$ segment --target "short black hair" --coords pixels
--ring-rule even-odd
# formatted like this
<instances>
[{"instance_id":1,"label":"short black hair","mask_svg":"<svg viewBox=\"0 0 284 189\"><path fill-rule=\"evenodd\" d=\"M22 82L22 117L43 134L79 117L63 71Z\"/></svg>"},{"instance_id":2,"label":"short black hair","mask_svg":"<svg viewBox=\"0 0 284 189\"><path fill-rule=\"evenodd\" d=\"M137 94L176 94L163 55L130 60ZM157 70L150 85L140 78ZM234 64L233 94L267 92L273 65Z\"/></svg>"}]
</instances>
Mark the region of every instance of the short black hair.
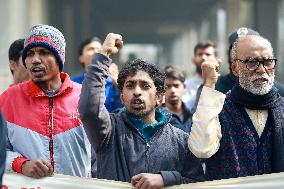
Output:
<instances>
[{"instance_id":1,"label":"short black hair","mask_svg":"<svg viewBox=\"0 0 284 189\"><path fill-rule=\"evenodd\" d=\"M17 64L18 62L18 61L21 55L22 55L22 51L24 47L24 39L18 39L16 40L11 44L9 48L8 55L9 60L12 60L16 62Z\"/></svg>"},{"instance_id":2,"label":"short black hair","mask_svg":"<svg viewBox=\"0 0 284 189\"><path fill-rule=\"evenodd\" d=\"M194 55L196 55L197 50L200 49L205 49L209 47L213 47L215 50L215 55L217 55L216 46L212 41L204 41L206 42L201 42L197 44L194 48Z\"/></svg>"},{"instance_id":3,"label":"short black hair","mask_svg":"<svg viewBox=\"0 0 284 189\"><path fill-rule=\"evenodd\" d=\"M149 74L150 77L153 81L156 88L158 94L165 93L165 73L160 70L155 64L153 64L141 59L136 59L132 61L129 61L131 62L125 64L119 73L117 81L118 83L118 88L121 92L123 89L123 88L125 81L128 76L134 76L137 72L141 70L144 71Z\"/></svg>"},{"instance_id":4,"label":"short black hair","mask_svg":"<svg viewBox=\"0 0 284 189\"><path fill-rule=\"evenodd\" d=\"M101 43L103 42L99 39L101 38L95 37L90 37L92 38L88 38L81 43L79 49L79 55L80 57L83 53L84 47L91 43L91 42L96 41L100 43Z\"/></svg>"},{"instance_id":5,"label":"short black hair","mask_svg":"<svg viewBox=\"0 0 284 189\"><path fill-rule=\"evenodd\" d=\"M168 79L168 77L171 78L181 81L183 84L186 78L186 76L184 72L176 67L175 67L171 65L167 66L165 68L165 74Z\"/></svg>"}]
</instances>

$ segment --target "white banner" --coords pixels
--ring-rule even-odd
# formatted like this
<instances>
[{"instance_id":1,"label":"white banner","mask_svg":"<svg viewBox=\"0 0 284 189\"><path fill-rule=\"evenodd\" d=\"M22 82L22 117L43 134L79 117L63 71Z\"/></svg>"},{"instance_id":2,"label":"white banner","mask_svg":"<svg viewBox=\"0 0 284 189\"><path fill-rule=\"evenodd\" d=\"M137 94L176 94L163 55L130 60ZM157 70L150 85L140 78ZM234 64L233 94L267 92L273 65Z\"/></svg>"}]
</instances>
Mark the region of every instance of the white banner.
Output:
<instances>
[{"instance_id":1,"label":"white banner","mask_svg":"<svg viewBox=\"0 0 284 189\"><path fill-rule=\"evenodd\" d=\"M47 177L39 179L35 179L18 174L12 173L7 173L4 175L2 189L83 189L126 189L133 188L130 183L114 181L99 179L89 179L56 174L52 177ZM274 174L264 175L249 177L238 178L223 180L188 184L177 186L168 187L168 189L220 189L237 189L241 188L246 189L256 188L261 189L284 189L284 173L280 173L278 174Z\"/></svg>"},{"instance_id":2,"label":"white banner","mask_svg":"<svg viewBox=\"0 0 284 189\"><path fill-rule=\"evenodd\" d=\"M51 177L45 177L40 179L36 179L24 176L20 174L12 173L6 173L3 178L3 182L2 189L84 189L108 189L113 188L118 189L133 188L130 183L126 183L122 182L105 180L101 179L89 179L77 177L63 175L55 174Z\"/></svg>"}]
</instances>

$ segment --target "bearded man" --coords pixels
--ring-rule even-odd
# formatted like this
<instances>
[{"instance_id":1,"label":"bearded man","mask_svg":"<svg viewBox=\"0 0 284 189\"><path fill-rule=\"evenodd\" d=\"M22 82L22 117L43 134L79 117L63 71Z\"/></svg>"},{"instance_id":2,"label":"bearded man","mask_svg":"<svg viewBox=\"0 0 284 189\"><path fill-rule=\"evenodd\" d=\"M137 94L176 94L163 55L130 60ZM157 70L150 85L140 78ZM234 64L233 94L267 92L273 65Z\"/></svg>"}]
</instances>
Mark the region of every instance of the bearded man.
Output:
<instances>
[{"instance_id":1,"label":"bearded man","mask_svg":"<svg viewBox=\"0 0 284 189\"><path fill-rule=\"evenodd\" d=\"M283 101L274 85L274 77L276 62L270 42L266 39L260 36L252 35L241 36L234 44L231 53L233 59L232 72L238 79L238 81L231 91L224 95L214 89L218 75L219 65L217 61L213 60L207 60L202 65L202 69L204 80L204 87L201 94L196 113L193 116L193 124L188 143L191 151L199 158L206 158L206 165L207 169L206 174L209 180L258 175L280 172L284 171L284 139L283 135L284 131L284 114Z\"/></svg>"}]
</instances>

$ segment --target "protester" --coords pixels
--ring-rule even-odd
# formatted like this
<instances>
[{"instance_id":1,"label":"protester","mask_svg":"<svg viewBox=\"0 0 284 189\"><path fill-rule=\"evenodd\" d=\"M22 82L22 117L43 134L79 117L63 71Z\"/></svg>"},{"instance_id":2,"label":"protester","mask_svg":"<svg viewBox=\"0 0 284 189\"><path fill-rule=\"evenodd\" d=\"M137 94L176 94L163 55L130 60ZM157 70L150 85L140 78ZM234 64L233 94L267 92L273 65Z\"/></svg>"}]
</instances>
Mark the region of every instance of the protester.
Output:
<instances>
[{"instance_id":1,"label":"protester","mask_svg":"<svg viewBox=\"0 0 284 189\"><path fill-rule=\"evenodd\" d=\"M4 173L5 169L6 152L6 124L4 120L1 111L0 114L0 153L1 151L0 156L0 187L2 184L2 177Z\"/></svg>"},{"instance_id":2,"label":"protester","mask_svg":"<svg viewBox=\"0 0 284 189\"><path fill-rule=\"evenodd\" d=\"M216 90L221 92L225 94L230 90L232 89L234 85L237 80L233 73L232 72L231 66L233 61L231 57L231 53L232 47L234 43L239 37L239 36L250 35L259 35L259 33L249 28L244 27L240 27L242 28L239 28L229 36L228 40L229 42L228 57L228 61L230 72L229 74L222 76L219 77L216 84ZM276 81L274 81L274 84L277 89L282 97L284 96L284 85Z\"/></svg>"},{"instance_id":3,"label":"protester","mask_svg":"<svg viewBox=\"0 0 284 189\"><path fill-rule=\"evenodd\" d=\"M284 171L284 143L282 135L284 131L283 127L284 123L284 117L283 100L277 90L273 85L274 79L276 60L274 57L272 46L268 40L260 36L254 35L245 35L237 39L232 48L232 72L238 79L237 83L227 95L214 90L218 75L219 65L216 60L206 61L202 64L203 75L205 82L196 111L192 118L193 122L192 128L189 139L189 148L198 158L206 158L207 174L207 178L210 180L249 176L280 172Z\"/></svg>"},{"instance_id":4,"label":"protester","mask_svg":"<svg viewBox=\"0 0 284 189\"><path fill-rule=\"evenodd\" d=\"M25 67L22 60L22 51L24 47L24 39L17 39L10 45L8 53L9 63L10 70L12 74L13 78L13 84L15 84L20 83L29 79L29 76L28 71Z\"/></svg>"},{"instance_id":5,"label":"protester","mask_svg":"<svg viewBox=\"0 0 284 189\"><path fill-rule=\"evenodd\" d=\"M166 74L165 83L166 87L165 98L165 108L171 112L172 113L176 115L177 119L179 122L179 124L174 124L174 125L188 133L190 132L191 126L191 119L192 115L190 111L185 105L181 98L185 90L185 73L173 66L167 66L165 69L165 76Z\"/></svg>"},{"instance_id":6,"label":"protester","mask_svg":"<svg viewBox=\"0 0 284 189\"><path fill-rule=\"evenodd\" d=\"M183 96L182 98L188 109L190 109L193 113L196 99L197 90L203 83L202 77L201 66L204 61L208 59L215 59L217 55L216 48L215 44L209 41L205 42L202 42L197 44L194 49L194 57L192 58L192 62L196 67L196 74L185 81L186 87L186 91Z\"/></svg>"},{"instance_id":7,"label":"protester","mask_svg":"<svg viewBox=\"0 0 284 189\"><path fill-rule=\"evenodd\" d=\"M8 134L8 139L6 169L8 171L12 170L27 176L38 178L52 175L53 172L63 174L85 177L89 177L91 166L90 153L91 147L79 117L78 109L77 108L81 86L71 81L68 75L62 71L65 60L65 39L61 32L52 26L44 25L35 25L30 30L25 42L22 56L23 62L30 74L31 80L12 86L2 93L0 97L0 107L7 122Z\"/></svg>"},{"instance_id":8,"label":"protester","mask_svg":"<svg viewBox=\"0 0 284 189\"><path fill-rule=\"evenodd\" d=\"M94 146L96 153L98 165L98 170L97 174L98 178L130 182L136 188L161 188L165 186L199 181L203 181L203 171L199 160L191 154L187 147L187 141L188 135L183 131L168 124L170 118L164 113L159 111L155 111L155 107L164 95L165 89L164 81L165 75L154 65L138 59L126 64L119 73L118 80L118 87L121 93L120 97L125 107L125 108L116 114L112 113L108 113L104 105L105 93L105 81L109 74L109 66L111 63L110 55L117 53L123 44L121 35L110 33L106 38L99 53L95 56L84 81L79 103L79 112L90 140Z\"/></svg>"}]
</instances>

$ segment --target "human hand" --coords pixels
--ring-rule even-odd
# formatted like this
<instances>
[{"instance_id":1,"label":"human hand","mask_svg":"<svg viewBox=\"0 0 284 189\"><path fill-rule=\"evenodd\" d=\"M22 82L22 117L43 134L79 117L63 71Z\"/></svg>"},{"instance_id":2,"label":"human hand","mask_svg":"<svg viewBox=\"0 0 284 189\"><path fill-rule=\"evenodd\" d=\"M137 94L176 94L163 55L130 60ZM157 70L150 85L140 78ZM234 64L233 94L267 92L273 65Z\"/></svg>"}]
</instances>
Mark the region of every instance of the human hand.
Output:
<instances>
[{"instance_id":1,"label":"human hand","mask_svg":"<svg viewBox=\"0 0 284 189\"><path fill-rule=\"evenodd\" d=\"M112 83L117 86L117 82L119 71L118 70L118 66L114 63L112 63L109 68L110 77L112 78Z\"/></svg>"},{"instance_id":2,"label":"human hand","mask_svg":"<svg viewBox=\"0 0 284 189\"><path fill-rule=\"evenodd\" d=\"M204 82L204 86L209 87L215 89L215 85L220 74L220 68L221 60L219 59L208 59L204 61L201 66L202 68L202 77Z\"/></svg>"},{"instance_id":3,"label":"human hand","mask_svg":"<svg viewBox=\"0 0 284 189\"><path fill-rule=\"evenodd\" d=\"M98 52L104 55L109 57L111 55L116 53L121 49L123 45L122 36L118 34L110 33L106 36L106 38L101 48Z\"/></svg>"},{"instance_id":4,"label":"human hand","mask_svg":"<svg viewBox=\"0 0 284 189\"><path fill-rule=\"evenodd\" d=\"M164 187L164 183L163 178L161 175L162 174L156 174L144 173L140 173L140 174L133 176L131 180L131 184L136 188L134 189L160 189Z\"/></svg>"},{"instance_id":5,"label":"human hand","mask_svg":"<svg viewBox=\"0 0 284 189\"><path fill-rule=\"evenodd\" d=\"M50 163L45 160L41 158L37 158L39 159L30 160L26 161L22 166L22 174L26 176L37 178L39 178L47 176L51 176L53 173L53 169Z\"/></svg>"}]
</instances>

